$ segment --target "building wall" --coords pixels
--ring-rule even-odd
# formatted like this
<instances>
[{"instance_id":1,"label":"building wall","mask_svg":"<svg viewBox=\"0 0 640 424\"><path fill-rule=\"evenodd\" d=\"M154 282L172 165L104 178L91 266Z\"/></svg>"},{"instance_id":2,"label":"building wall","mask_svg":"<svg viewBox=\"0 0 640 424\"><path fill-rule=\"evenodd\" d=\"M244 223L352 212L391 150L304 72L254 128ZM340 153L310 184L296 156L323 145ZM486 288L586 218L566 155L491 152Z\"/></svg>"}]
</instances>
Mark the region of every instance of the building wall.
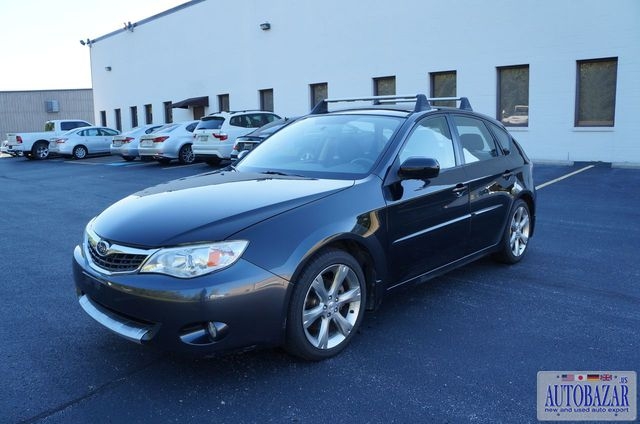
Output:
<instances>
[{"instance_id":1,"label":"building wall","mask_svg":"<svg viewBox=\"0 0 640 424\"><path fill-rule=\"evenodd\" d=\"M0 92L0 140L5 140L7 132L33 132L44 131L44 123L49 120L56 119L80 119L94 122L94 112L93 93L92 89L73 89L69 90L10 91ZM59 112L47 112L45 102L53 100L58 101Z\"/></svg>"},{"instance_id":2,"label":"building wall","mask_svg":"<svg viewBox=\"0 0 640 424\"><path fill-rule=\"evenodd\" d=\"M469 97L474 110L497 117L497 66L529 65L529 127L511 129L534 160L592 160L640 163L640 146L636 135L640 113L640 3L636 0L601 1L513 0L471 1L400 0L392 3L379 0L327 0L312 8L308 3L291 0L241 0L230 2L203 0L160 17L143 20L131 31L121 30L96 39L91 48L92 72L96 114L106 110L108 125L114 122L114 109L121 108L125 130L130 123L129 106L136 106L142 124L144 104L153 103L154 122L163 122L163 102L209 95L209 112L217 112L217 95L229 93L231 110L259 108L259 89L273 88L275 111L285 116L309 112L309 84L327 82L329 97L352 97L372 94L374 77L395 76L397 94L430 93L429 72L457 71L457 95ZM600 128L575 128L575 116L577 60L618 57L615 126ZM191 119L190 110L174 109L174 120ZM271 29L263 32L258 24L269 21Z\"/></svg>"}]
</instances>

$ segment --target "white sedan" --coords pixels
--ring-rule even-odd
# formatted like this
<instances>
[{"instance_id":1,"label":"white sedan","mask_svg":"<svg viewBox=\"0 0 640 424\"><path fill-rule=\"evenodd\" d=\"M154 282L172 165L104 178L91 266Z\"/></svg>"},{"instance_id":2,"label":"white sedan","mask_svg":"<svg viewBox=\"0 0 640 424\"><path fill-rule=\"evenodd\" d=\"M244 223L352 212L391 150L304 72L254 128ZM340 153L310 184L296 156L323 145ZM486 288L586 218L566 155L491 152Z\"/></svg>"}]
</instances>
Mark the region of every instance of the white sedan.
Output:
<instances>
[{"instance_id":1,"label":"white sedan","mask_svg":"<svg viewBox=\"0 0 640 424\"><path fill-rule=\"evenodd\" d=\"M154 133L141 136L138 152L142 160L152 158L166 165L176 158L181 164L189 164L193 162L195 158L192 150L193 136L193 131L199 121L187 121L166 125Z\"/></svg>"},{"instance_id":2,"label":"white sedan","mask_svg":"<svg viewBox=\"0 0 640 424\"><path fill-rule=\"evenodd\" d=\"M110 147L113 136L118 135L120 131L105 127L90 126L92 127L82 127L71 130L56 138L51 139L50 150L61 155L70 156L76 159L82 159L86 157L90 154L110 154Z\"/></svg>"},{"instance_id":3,"label":"white sedan","mask_svg":"<svg viewBox=\"0 0 640 424\"><path fill-rule=\"evenodd\" d=\"M140 155L138 153L139 144L141 136L148 134L152 134L162 128L166 124L148 124L143 126L137 127L130 130L119 135L114 136L110 148L110 153L113 155L119 155L126 161L131 161Z\"/></svg>"}]
</instances>

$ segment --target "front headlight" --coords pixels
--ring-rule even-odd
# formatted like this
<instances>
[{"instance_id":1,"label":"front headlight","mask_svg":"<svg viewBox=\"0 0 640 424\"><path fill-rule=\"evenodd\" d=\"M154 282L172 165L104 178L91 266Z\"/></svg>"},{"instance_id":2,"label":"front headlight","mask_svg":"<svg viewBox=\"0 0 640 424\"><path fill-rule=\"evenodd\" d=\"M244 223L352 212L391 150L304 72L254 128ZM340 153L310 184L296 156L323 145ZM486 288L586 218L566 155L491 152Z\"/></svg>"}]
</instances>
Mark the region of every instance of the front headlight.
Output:
<instances>
[{"instance_id":1,"label":"front headlight","mask_svg":"<svg viewBox=\"0 0 640 424\"><path fill-rule=\"evenodd\" d=\"M161 249L154 253L141 268L140 273L159 273L181 278L191 278L201 276L230 266L239 259L248 245L248 241L237 240L208 244L184 246L180 247Z\"/></svg>"}]
</instances>

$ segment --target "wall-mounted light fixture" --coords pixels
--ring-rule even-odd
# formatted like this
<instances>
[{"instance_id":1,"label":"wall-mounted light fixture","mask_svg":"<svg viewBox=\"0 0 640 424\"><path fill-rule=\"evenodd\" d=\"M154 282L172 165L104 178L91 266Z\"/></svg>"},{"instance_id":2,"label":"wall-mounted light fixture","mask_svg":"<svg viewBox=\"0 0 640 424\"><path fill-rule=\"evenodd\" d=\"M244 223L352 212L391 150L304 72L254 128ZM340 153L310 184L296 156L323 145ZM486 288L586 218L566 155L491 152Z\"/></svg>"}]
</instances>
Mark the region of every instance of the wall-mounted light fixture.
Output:
<instances>
[{"instance_id":1,"label":"wall-mounted light fixture","mask_svg":"<svg viewBox=\"0 0 640 424\"><path fill-rule=\"evenodd\" d=\"M133 32L137 24L135 23L132 24L129 20L129 22L124 22L124 30L127 31Z\"/></svg>"},{"instance_id":2,"label":"wall-mounted light fixture","mask_svg":"<svg viewBox=\"0 0 640 424\"><path fill-rule=\"evenodd\" d=\"M271 24L268 22L264 22L260 24L260 28L264 31L270 30L271 28Z\"/></svg>"},{"instance_id":3,"label":"wall-mounted light fixture","mask_svg":"<svg viewBox=\"0 0 640 424\"><path fill-rule=\"evenodd\" d=\"M79 41L81 45L85 46L86 44L89 47L93 46L92 45L92 41L88 38L85 40L81 40Z\"/></svg>"},{"instance_id":4,"label":"wall-mounted light fixture","mask_svg":"<svg viewBox=\"0 0 640 424\"><path fill-rule=\"evenodd\" d=\"M112 69L112 67L110 66L106 66L105 69L105 71L110 72Z\"/></svg>"}]
</instances>

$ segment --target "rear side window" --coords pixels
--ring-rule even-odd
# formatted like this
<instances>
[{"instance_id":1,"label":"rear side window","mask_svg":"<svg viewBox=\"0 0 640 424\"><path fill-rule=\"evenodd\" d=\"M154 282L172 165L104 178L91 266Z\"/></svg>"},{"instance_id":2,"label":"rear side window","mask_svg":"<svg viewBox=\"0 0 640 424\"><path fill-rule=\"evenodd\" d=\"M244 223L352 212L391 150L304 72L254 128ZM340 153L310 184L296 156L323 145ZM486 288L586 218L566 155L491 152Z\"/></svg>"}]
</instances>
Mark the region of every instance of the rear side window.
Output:
<instances>
[{"instance_id":1,"label":"rear side window","mask_svg":"<svg viewBox=\"0 0 640 424\"><path fill-rule=\"evenodd\" d=\"M482 121L478 119L465 116L455 115L453 117L463 151L464 158L466 163L470 163L490 159L499 155L495 142L488 129Z\"/></svg>"},{"instance_id":2,"label":"rear side window","mask_svg":"<svg viewBox=\"0 0 640 424\"><path fill-rule=\"evenodd\" d=\"M194 122L186 126L186 131L191 132L193 132L197 126L198 124L198 122Z\"/></svg>"},{"instance_id":3,"label":"rear side window","mask_svg":"<svg viewBox=\"0 0 640 424\"><path fill-rule=\"evenodd\" d=\"M489 123L489 125L503 151L514 152L513 142L511 136L505 130L494 124Z\"/></svg>"},{"instance_id":4,"label":"rear side window","mask_svg":"<svg viewBox=\"0 0 640 424\"><path fill-rule=\"evenodd\" d=\"M201 129L207 130L220 129L226 119L222 117L205 117L198 123L196 129L200 130Z\"/></svg>"},{"instance_id":5,"label":"rear side window","mask_svg":"<svg viewBox=\"0 0 640 424\"><path fill-rule=\"evenodd\" d=\"M105 128L102 128L101 131L101 135L106 136L111 136L118 135L118 132L114 130Z\"/></svg>"},{"instance_id":6,"label":"rear side window","mask_svg":"<svg viewBox=\"0 0 640 424\"><path fill-rule=\"evenodd\" d=\"M238 116L234 116L230 118L230 125L233 126L247 128L252 128L251 121L248 116L249 115L240 115Z\"/></svg>"},{"instance_id":7,"label":"rear side window","mask_svg":"<svg viewBox=\"0 0 640 424\"><path fill-rule=\"evenodd\" d=\"M77 121L74 121L70 122L62 122L61 125L61 129L62 131L66 131L77 128L82 127L88 126L88 124L83 122Z\"/></svg>"}]
</instances>

